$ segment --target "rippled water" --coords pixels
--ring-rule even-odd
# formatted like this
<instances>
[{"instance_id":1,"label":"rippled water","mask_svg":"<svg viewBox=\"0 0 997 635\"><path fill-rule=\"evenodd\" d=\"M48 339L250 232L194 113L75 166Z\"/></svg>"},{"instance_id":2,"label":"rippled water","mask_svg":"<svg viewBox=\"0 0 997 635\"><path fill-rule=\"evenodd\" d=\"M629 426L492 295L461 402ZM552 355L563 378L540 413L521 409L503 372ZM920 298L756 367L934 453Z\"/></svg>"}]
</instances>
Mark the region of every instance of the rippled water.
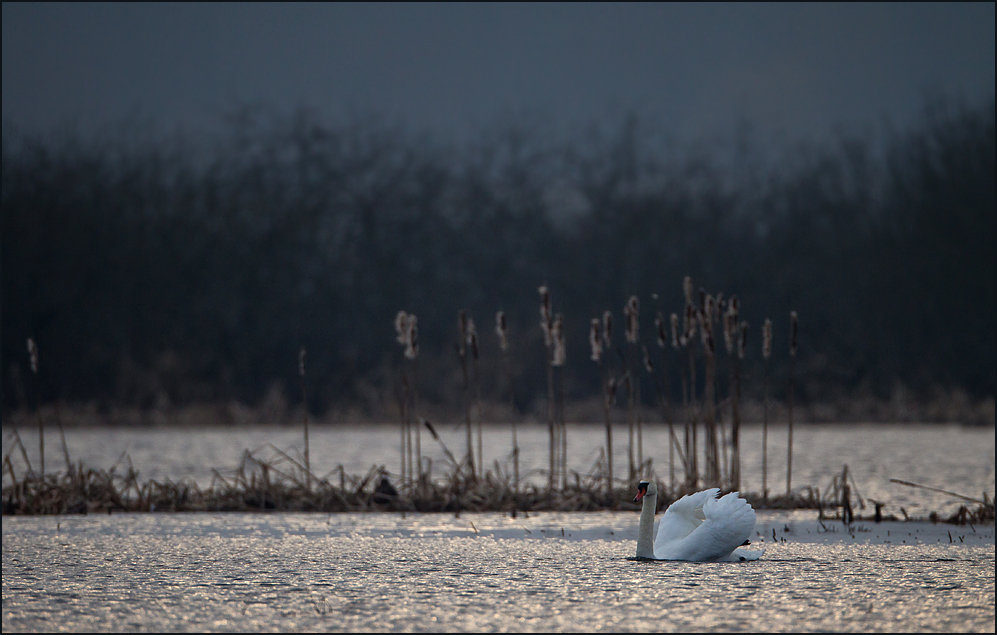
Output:
<instances>
[{"instance_id":1,"label":"rippled water","mask_svg":"<svg viewBox=\"0 0 997 635\"><path fill-rule=\"evenodd\" d=\"M316 630L706 631L711 630L780 631L994 631L994 527L962 528L924 523L884 523L876 525L820 525L813 512L760 512L752 547L766 547L762 560L748 563L635 562L636 512L602 512L584 514L543 513L513 518L499 514L428 515L374 514L120 514L110 516L3 518L3 631Z\"/></svg>"},{"instance_id":2,"label":"rippled water","mask_svg":"<svg viewBox=\"0 0 997 635\"><path fill-rule=\"evenodd\" d=\"M994 631L994 528L906 523L858 524L819 523L814 512L759 512L752 548L767 548L758 562L732 564L635 562L636 512L520 514L405 515L390 513L350 514L139 514L3 518L3 631L354 630L529 630L971 631ZM994 493L994 429L914 425L799 426L795 435L793 484L825 487L847 462L862 495L888 502L883 512L923 516L933 509L948 514L962 502L947 495L890 483L891 477L973 496ZM293 454L301 448L300 429L259 427L198 430L71 429L66 432L71 457L107 469L126 451L143 478L189 478L207 486L213 468L235 467L243 451L270 443ZM365 473L373 463L397 471L396 427L312 427L312 465L321 476L343 463L348 473ZM605 436L600 426L568 426L569 465L584 474L594 463ZM548 447L544 426L521 426L522 473L539 482ZM761 429L749 425L743 436L744 491L761 490ZM785 487L785 429L773 428L769 438L769 489L780 493ZM508 469L509 428L485 426L486 463ZM647 426L643 445L660 477L668 479L667 438L660 427ZM440 426L442 440L455 452L464 446L463 432L452 426ZM443 450L424 435L423 447L440 476ZM626 428L616 428L616 466L626 465ZM61 464L61 450L54 434L48 437L47 465ZM37 465L37 438L31 430L20 431L32 461ZM18 452L11 454L16 471L24 469ZM5 428L4 455L12 448Z\"/></svg>"}]
</instances>

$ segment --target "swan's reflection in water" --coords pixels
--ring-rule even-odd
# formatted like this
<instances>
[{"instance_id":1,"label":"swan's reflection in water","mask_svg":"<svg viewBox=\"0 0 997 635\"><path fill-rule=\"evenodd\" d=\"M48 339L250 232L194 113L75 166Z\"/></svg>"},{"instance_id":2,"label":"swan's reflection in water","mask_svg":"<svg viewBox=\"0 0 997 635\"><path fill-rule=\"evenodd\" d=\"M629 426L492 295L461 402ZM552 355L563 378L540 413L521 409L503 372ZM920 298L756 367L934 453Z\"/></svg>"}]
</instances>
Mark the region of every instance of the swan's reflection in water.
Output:
<instances>
[{"instance_id":1,"label":"swan's reflection in water","mask_svg":"<svg viewBox=\"0 0 997 635\"><path fill-rule=\"evenodd\" d=\"M658 630L973 630L994 631L994 528L959 529L963 543L888 544L857 541L846 533L822 540L770 543L762 561L740 563L645 562L634 560L636 513L551 515L512 519L499 514L452 516L377 514L324 515L316 514L163 514L3 519L3 630L321 630L572 631Z\"/></svg>"}]
</instances>

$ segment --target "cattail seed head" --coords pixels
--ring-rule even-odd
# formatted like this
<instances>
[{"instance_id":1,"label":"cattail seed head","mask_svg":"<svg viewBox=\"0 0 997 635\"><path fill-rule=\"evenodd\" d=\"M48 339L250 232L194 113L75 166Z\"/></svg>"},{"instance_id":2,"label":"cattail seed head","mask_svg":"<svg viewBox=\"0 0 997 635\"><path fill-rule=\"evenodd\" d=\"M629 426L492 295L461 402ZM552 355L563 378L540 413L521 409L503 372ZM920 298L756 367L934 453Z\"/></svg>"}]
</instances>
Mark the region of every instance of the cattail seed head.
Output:
<instances>
[{"instance_id":1,"label":"cattail seed head","mask_svg":"<svg viewBox=\"0 0 997 635\"><path fill-rule=\"evenodd\" d=\"M602 325L603 329L602 336L602 343L605 350L609 350L611 347L612 324L613 320L611 312L606 310L603 315Z\"/></svg>"},{"instance_id":2,"label":"cattail seed head","mask_svg":"<svg viewBox=\"0 0 997 635\"><path fill-rule=\"evenodd\" d=\"M763 324L763 357L766 361L770 358L772 351L772 323L770 319L766 318Z\"/></svg>"},{"instance_id":3,"label":"cattail seed head","mask_svg":"<svg viewBox=\"0 0 997 635\"><path fill-rule=\"evenodd\" d=\"M600 320L596 318L591 319L590 334L591 358L593 361L600 362L603 350L601 339L601 329Z\"/></svg>"},{"instance_id":4,"label":"cattail seed head","mask_svg":"<svg viewBox=\"0 0 997 635\"><path fill-rule=\"evenodd\" d=\"M723 316L724 336L726 350L729 356L734 353L735 339L737 324L736 317L728 310Z\"/></svg>"},{"instance_id":5,"label":"cattail seed head","mask_svg":"<svg viewBox=\"0 0 997 635\"><path fill-rule=\"evenodd\" d=\"M683 283L683 288L685 299L687 304L692 303L693 285L692 281L690 276L685 276Z\"/></svg>"},{"instance_id":6,"label":"cattail seed head","mask_svg":"<svg viewBox=\"0 0 997 635\"><path fill-rule=\"evenodd\" d=\"M30 366L32 373L37 374L38 372L38 349L34 340L30 336L27 340L27 349L29 356Z\"/></svg>"},{"instance_id":7,"label":"cattail seed head","mask_svg":"<svg viewBox=\"0 0 997 635\"><path fill-rule=\"evenodd\" d=\"M646 369L648 373L653 373L653 365L650 358L649 352L646 346L642 345L643 362Z\"/></svg>"},{"instance_id":8,"label":"cattail seed head","mask_svg":"<svg viewBox=\"0 0 997 635\"><path fill-rule=\"evenodd\" d=\"M462 359L466 353L467 329L467 316L465 310L461 309L458 312L458 354Z\"/></svg>"},{"instance_id":9,"label":"cattail seed head","mask_svg":"<svg viewBox=\"0 0 997 635\"><path fill-rule=\"evenodd\" d=\"M628 343L637 343L639 340L639 323L638 319L639 303L637 296L632 295L625 306L624 311L627 321L625 336Z\"/></svg>"},{"instance_id":10,"label":"cattail seed head","mask_svg":"<svg viewBox=\"0 0 997 635\"><path fill-rule=\"evenodd\" d=\"M419 351L418 338L417 317L413 314L409 314L407 319L406 336L406 344L405 357L409 359L416 359Z\"/></svg>"},{"instance_id":11,"label":"cattail seed head","mask_svg":"<svg viewBox=\"0 0 997 635\"><path fill-rule=\"evenodd\" d=\"M671 326L672 344L673 348L677 350L679 346L678 327L679 319L676 313L672 313L670 317Z\"/></svg>"},{"instance_id":12,"label":"cattail seed head","mask_svg":"<svg viewBox=\"0 0 997 635\"><path fill-rule=\"evenodd\" d=\"M468 317L466 325L466 341L467 345L471 350L473 360L478 360L478 340L474 320Z\"/></svg>"},{"instance_id":13,"label":"cattail seed head","mask_svg":"<svg viewBox=\"0 0 997 635\"><path fill-rule=\"evenodd\" d=\"M790 353L791 357L795 357L797 349L798 318L796 311L791 311L790 316Z\"/></svg>"},{"instance_id":14,"label":"cattail seed head","mask_svg":"<svg viewBox=\"0 0 997 635\"><path fill-rule=\"evenodd\" d=\"M397 341L405 347L404 356L409 359L415 359L418 354L417 331L417 317L413 314L408 314L404 311L399 311L394 322L397 333ZM300 363L300 369L303 376L303 363L304 349L302 348Z\"/></svg>"},{"instance_id":15,"label":"cattail seed head","mask_svg":"<svg viewBox=\"0 0 997 635\"><path fill-rule=\"evenodd\" d=\"M541 319L540 323L544 336L544 343L547 348L550 348L552 344L551 334L552 320L550 296L548 288L545 284L538 288L538 292L540 296L540 311Z\"/></svg>"},{"instance_id":16,"label":"cattail seed head","mask_svg":"<svg viewBox=\"0 0 997 635\"><path fill-rule=\"evenodd\" d=\"M657 342L660 348L665 348L668 341L665 322L662 312L658 311L655 317L655 324L657 336Z\"/></svg>"},{"instance_id":17,"label":"cattail seed head","mask_svg":"<svg viewBox=\"0 0 997 635\"><path fill-rule=\"evenodd\" d=\"M402 345L406 345L406 333L408 316L406 312L403 310L398 312L394 321L394 325L397 333L397 342Z\"/></svg>"},{"instance_id":18,"label":"cattail seed head","mask_svg":"<svg viewBox=\"0 0 997 635\"><path fill-rule=\"evenodd\" d=\"M696 333L696 311L694 307L691 303L686 304L684 319L684 337L686 341L683 345L692 340Z\"/></svg>"},{"instance_id":19,"label":"cattail seed head","mask_svg":"<svg viewBox=\"0 0 997 635\"><path fill-rule=\"evenodd\" d=\"M302 346L299 351L299 375L304 378L305 375L306 348Z\"/></svg>"},{"instance_id":20,"label":"cattail seed head","mask_svg":"<svg viewBox=\"0 0 997 635\"><path fill-rule=\"evenodd\" d=\"M563 315L559 313L554 318L551 330L551 335L554 346L552 360L552 366L563 366L566 359L566 350L563 332Z\"/></svg>"},{"instance_id":21,"label":"cattail seed head","mask_svg":"<svg viewBox=\"0 0 997 635\"><path fill-rule=\"evenodd\" d=\"M747 334L748 332L748 323L745 321L740 321L740 336L738 339L738 343L737 352L739 360L743 360L745 356Z\"/></svg>"},{"instance_id":22,"label":"cattail seed head","mask_svg":"<svg viewBox=\"0 0 997 635\"><path fill-rule=\"evenodd\" d=\"M726 314L732 315L735 320L735 324L737 324L737 320L739 313L739 301L737 295L732 295L727 302Z\"/></svg>"},{"instance_id":23,"label":"cattail seed head","mask_svg":"<svg viewBox=\"0 0 997 635\"><path fill-rule=\"evenodd\" d=\"M702 343L706 346L708 337L712 336L712 329L709 321L703 309L698 311L695 311L694 316L699 328Z\"/></svg>"},{"instance_id":24,"label":"cattail seed head","mask_svg":"<svg viewBox=\"0 0 997 635\"><path fill-rule=\"evenodd\" d=\"M508 350L506 317L504 311L499 310L496 314L496 332L499 338L499 344L500 350L504 352Z\"/></svg>"}]
</instances>

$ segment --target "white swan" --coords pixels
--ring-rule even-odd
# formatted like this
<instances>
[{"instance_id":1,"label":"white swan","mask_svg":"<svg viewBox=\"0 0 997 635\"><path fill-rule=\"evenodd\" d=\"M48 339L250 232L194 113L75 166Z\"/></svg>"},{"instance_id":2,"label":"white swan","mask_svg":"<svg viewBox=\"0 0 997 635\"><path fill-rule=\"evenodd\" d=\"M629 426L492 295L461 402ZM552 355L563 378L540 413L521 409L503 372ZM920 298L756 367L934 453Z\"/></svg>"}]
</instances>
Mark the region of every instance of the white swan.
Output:
<instances>
[{"instance_id":1,"label":"white swan","mask_svg":"<svg viewBox=\"0 0 997 635\"><path fill-rule=\"evenodd\" d=\"M738 492L733 492L717 499L720 489L713 488L684 496L670 505L659 522L656 537L653 528L657 500L657 489L654 481L640 481L634 502L643 500L638 532L637 558L661 560L708 561L734 561L757 560L765 551L748 551L740 548L747 540L755 524L755 512L747 501L738 497Z\"/></svg>"}]
</instances>

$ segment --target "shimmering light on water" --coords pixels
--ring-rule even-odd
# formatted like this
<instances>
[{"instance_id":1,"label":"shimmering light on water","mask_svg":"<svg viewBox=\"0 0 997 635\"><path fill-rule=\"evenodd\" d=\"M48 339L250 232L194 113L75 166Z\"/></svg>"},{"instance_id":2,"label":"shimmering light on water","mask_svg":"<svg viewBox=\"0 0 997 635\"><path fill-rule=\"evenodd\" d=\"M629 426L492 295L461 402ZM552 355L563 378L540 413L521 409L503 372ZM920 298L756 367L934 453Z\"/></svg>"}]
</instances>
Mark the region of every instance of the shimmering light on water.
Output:
<instances>
[{"instance_id":1,"label":"shimmering light on water","mask_svg":"<svg viewBox=\"0 0 997 635\"><path fill-rule=\"evenodd\" d=\"M500 514L427 515L373 514L118 514L111 516L3 517L3 631L318 630L559 630L994 631L994 526L971 528L924 523L822 524L809 512L760 512L751 547L767 549L759 562L738 564L651 563L634 561L637 513L532 514L515 518ZM862 495L888 502L885 513L951 512L963 502L946 495L889 483L891 476L976 497L994 490L994 430L948 426L798 426L793 484L825 487L847 462ZM293 453L301 444L300 429L258 427L249 429L169 430L67 429L70 455L106 469L126 451L143 478L189 478L207 486L213 467L235 467L243 451L269 443ZM316 472L323 475L343 463L348 473L363 474L374 464L397 470L397 428L386 426L352 428L313 426L311 453ZM604 437L600 426L568 426L569 466L583 474L591 468ZM523 474L544 467L547 430L540 425L520 427ZM750 426L743 435L744 491L760 490L760 429ZM770 490L781 493L785 476L785 432L776 426L770 433ZM508 465L509 428L485 426L485 463ZM647 426L644 436L645 454L653 455L658 476L667 479L667 441L661 426ZM441 438L453 449L462 448L462 432L440 425ZM423 447L441 475L442 450L424 437ZM61 449L50 440L48 465L57 465ZM36 460L31 431L21 430L31 460ZM625 444L619 442L615 462L625 465ZM12 453L15 470L22 470L19 453ZM626 428L617 428L617 440L626 439Z\"/></svg>"},{"instance_id":2,"label":"shimmering light on water","mask_svg":"<svg viewBox=\"0 0 997 635\"><path fill-rule=\"evenodd\" d=\"M634 554L637 513L605 512L590 514L534 514L514 519L501 514L426 515L372 514L132 514L78 517L6 517L3 523L3 630L274 631L297 630L462 630L684 631L693 630L994 631L994 526L973 529L920 523L825 527L812 512L761 513L752 545L767 548L762 560L750 563L639 562L627 559ZM946 535L957 528L953 544ZM765 538L775 529L777 541Z\"/></svg>"}]
</instances>

